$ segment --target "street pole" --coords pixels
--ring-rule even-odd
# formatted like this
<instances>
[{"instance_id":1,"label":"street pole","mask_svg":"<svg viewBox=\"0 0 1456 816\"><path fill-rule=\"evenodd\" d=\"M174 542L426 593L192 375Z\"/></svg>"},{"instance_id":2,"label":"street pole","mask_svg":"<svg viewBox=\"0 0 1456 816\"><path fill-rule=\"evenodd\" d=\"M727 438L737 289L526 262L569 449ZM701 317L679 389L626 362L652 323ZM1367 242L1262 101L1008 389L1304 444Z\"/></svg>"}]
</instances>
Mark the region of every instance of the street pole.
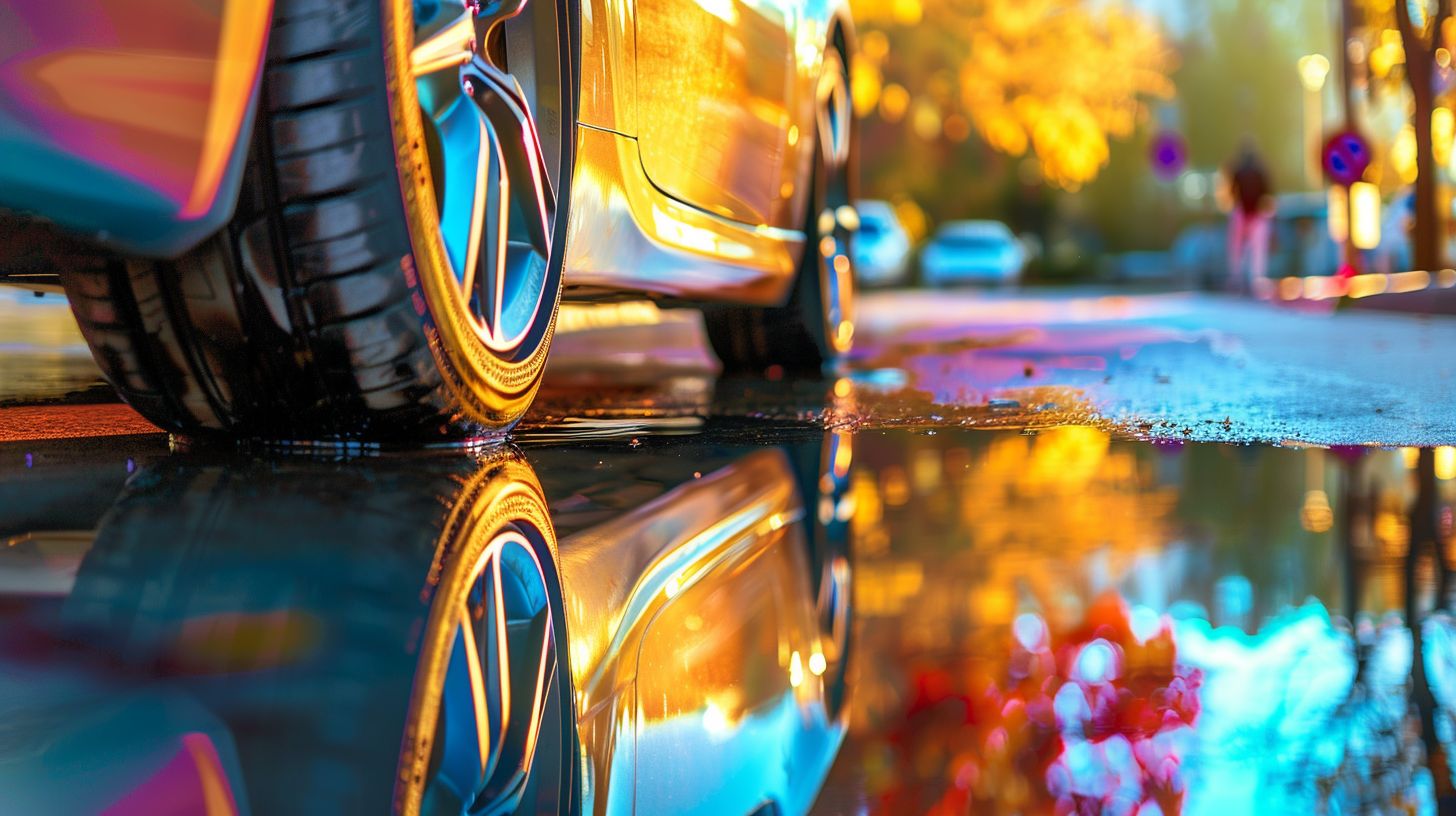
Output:
<instances>
[{"instance_id":1,"label":"street pole","mask_svg":"<svg viewBox=\"0 0 1456 816\"><path fill-rule=\"evenodd\" d=\"M1318 191L1323 188L1323 173L1321 155L1324 128L1323 93L1330 68L1329 60L1321 54L1316 53L1299 58L1297 65L1304 91L1303 104L1306 184L1310 189Z\"/></svg>"},{"instance_id":2,"label":"street pole","mask_svg":"<svg viewBox=\"0 0 1456 816\"><path fill-rule=\"evenodd\" d=\"M1352 0L1340 0L1340 40L1338 45L1341 58L1341 87L1344 123L1346 129L1353 127L1353 68L1350 56L1349 44L1351 39L1353 27L1352 17L1354 13Z\"/></svg>"},{"instance_id":3,"label":"street pole","mask_svg":"<svg viewBox=\"0 0 1456 816\"><path fill-rule=\"evenodd\" d=\"M1323 188L1323 177L1320 159L1320 138L1323 132L1321 94L1320 90L1311 90L1307 88L1305 94L1305 138L1307 155L1306 166L1307 183L1310 188L1317 191Z\"/></svg>"},{"instance_id":4,"label":"street pole","mask_svg":"<svg viewBox=\"0 0 1456 816\"><path fill-rule=\"evenodd\" d=\"M1354 131L1355 127L1353 108L1353 68L1350 51L1350 43L1352 39L1354 9L1352 0L1340 0L1340 41L1338 45L1340 54L1341 74L1341 89L1345 132ZM1342 249L1342 264L1340 272L1352 275L1360 271L1359 257L1353 242L1353 223L1350 205L1351 197L1347 192L1344 199L1346 229Z\"/></svg>"}]
</instances>

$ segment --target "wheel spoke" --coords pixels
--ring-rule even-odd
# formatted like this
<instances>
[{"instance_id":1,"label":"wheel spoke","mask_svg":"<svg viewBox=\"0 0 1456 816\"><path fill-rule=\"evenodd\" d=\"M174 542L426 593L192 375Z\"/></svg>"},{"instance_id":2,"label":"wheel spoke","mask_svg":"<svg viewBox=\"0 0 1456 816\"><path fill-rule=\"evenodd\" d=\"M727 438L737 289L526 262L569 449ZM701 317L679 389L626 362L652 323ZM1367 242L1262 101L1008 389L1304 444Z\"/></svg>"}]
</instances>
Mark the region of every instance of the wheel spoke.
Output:
<instances>
[{"instance_id":1,"label":"wheel spoke","mask_svg":"<svg viewBox=\"0 0 1456 816\"><path fill-rule=\"evenodd\" d=\"M466 0L464 12L446 24L421 30L411 61L422 105L438 125L440 161L440 227L447 254L459 283L461 300L474 317L486 347L503 354L514 353L541 324L540 317L552 279L549 273L555 195L529 102L516 79L491 60L486 40L497 41L493 28L524 11L528 0Z\"/></svg>"},{"instance_id":2,"label":"wheel spoke","mask_svg":"<svg viewBox=\"0 0 1456 816\"><path fill-rule=\"evenodd\" d=\"M440 216L440 228L449 258L461 281L462 289L468 294L471 290L479 255L479 249L488 197L492 188L489 184L492 162L491 139L484 121L474 106L463 101L451 106L439 120L439 130L444 150L444 193Z\"/></svg>"},{"instance_id":3,"label":"wheel spoke","mask_svg":"<svg viewBox=\"0 0 1456 816\"><path fill-rule=\"evenodd\" d=\"M458 797L468 800L478 788L487 771L486 762L492 752L488 736L492 732L491 721L484 702L484 692L473 623L467 609L461 611L449 660L449 667L442 690L440 742L441 758L437 775Z\"/></svg>"},{"instance_id":4,"label":"wheel spoke","mask_svg":"<svg viewBox=\"0 0 1456 816\"><path fill-rule=\"evenodd\" d=\"M524 758L524 772L529 773L529 762L534 753L539 736L546 698L553 680L557 658L555 646L553 617L548 608L545 617L544 626L536 642L537 646L533 653L539 656L536 662L536 674Z\"/></svg>"},{"instance_id":5,"label":"wheel spoke","mask_svg":"<svg viewBox=\"0 0 1456 816\"><path fill-rule=\"evenodd\" d=\"M495 772L509 724L510 700L509 653L506 626L506 613L501 584L499 549L482 576L486 589L482 630L487 646L482 655L486 705L490 715L491 730L487 738L489 758L485 766L482 782L489 779Z\"/></svg>"},{"instance_id":6,"label":"wheel spoke","mask_svg":"<svg viewBox=\"0 0 1456 816\"><path fill-rule=\"evenodd\" d=\"M499 740L482 798L493 803L499 812L514 812L529 779L546 709L556 675L558 658L553 615L547 599L545 586L532 579L540 573L539 565L523 538L506 537L496 557L498 612L503 646L500 650L501 718L497 732ZM507 558L512 566L506 570Z\"/></svg>"},{"instance_id":7,"label":"wheel spoke","mask_svg":"<svg viewBox=\"0 0 1456 816\"><path fill-rule=\"evenodd\" d=\"M476 45L476 16L468 8L458 18L416 43L411 53L411 71L416 78L451 68L456 68L470 61L474 53Z\"/></svg>"},{"instance_id":8,"label":"wheel spoke","mask_svg":"<svg viewBox=\"0 0 1456 816\"><path fill-rule=\"evenodd\" d=\"M550 218L554 210L554 199L541 151L538 134L527 104L513 78L477 57L461 72L473 89L472 97L488 121L502 147L502 157L508 177L519 181L510 192L526 219L525 226L532 244L541 250L549 249Z\"/></svg>"},{"instance_id":9,"label":"wheel spoke","mask_svg":"<svg viewBox=\"0 0 1456 816\"><path fill-rule=\"evenodd\" d=\"M516 346L534 321L530 319L541 304L540 282L532 277L550 256L550 225L554 210L554 200L534 123L518 86L511 77L478 57L462 69L463 84L486 123L493 160L499 164L498 182L490 185L498 197L497 206L489 207L482 251L486 263L477 273L478 308L482 317L487 345L502 351ZM524 308L526 315L525 328L517 331L507 325L507 313ZM532 294L536 296L527 303L516 302Z\"/></svg>"},{"instance_id":10,"label":"wheel spoke","mask_svg":"<svg viewBox=\"0 0 1456 816\"><path fill-rule=\"evenodd\" d=\"M482 217L474 224L480 231L472 238L477 254L471 270L474 280L473 286L468 282L463 285L466 300L473 298L482 321L481 326L489 336L494 336L499 323L500 303L505 294L505 281L510 220L510 201L508 193L511 182L501 163L501 146L494 131L486 126L486 145L490 154L486 175L477 196Z\"/></svg>"},{"instance_id":11,"label":"wheel spoke","mask_svg":"<svg viewBox=\"0 0 1456 816\"><path fill-rule=\"evenodd\" d=\"M532 694L518 696L516 710L512 712L512 726L505 739L492 776L488 780L481 798L494 806L481 813L516 813L530 777L546 708L555 683L556 659L554 640L551 634L552 618L548 611L543 617L533 620L520 627L527 631L517 633L517 637L530 637L543 621L545 632L531 644L512 644L512 649L529 649L522 662L534 657L534 687L526 690Z\"/></svg>"}]
</instances>

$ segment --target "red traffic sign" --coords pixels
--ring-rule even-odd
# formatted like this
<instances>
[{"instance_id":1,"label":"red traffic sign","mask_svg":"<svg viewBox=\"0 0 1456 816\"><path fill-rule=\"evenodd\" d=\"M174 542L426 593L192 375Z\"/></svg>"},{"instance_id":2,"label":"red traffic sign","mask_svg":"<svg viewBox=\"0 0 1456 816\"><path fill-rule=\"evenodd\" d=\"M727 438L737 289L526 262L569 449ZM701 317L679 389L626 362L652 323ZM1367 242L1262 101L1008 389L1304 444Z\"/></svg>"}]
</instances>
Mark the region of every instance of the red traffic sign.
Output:
<instances>
[{"instance_id":1,"label":"red traffic sign","mask_svg":"<svg viewBox=\"0 0 1456 816\"><path fill-rule=\"evenodd\" d=\"M1179 133L1171 131L1162 131L1153 138L1149 147L1149 158L1155 175L1162 181L1171 181L1179 177L1187 165L1188 151L1186 143Z\"/></svg>"},{"instance_id":2,"label":"red traffic sign","mask_svg":"<svg viewBox=\"0 0 1456 816\"><path fill-rule=\"evenodd\" d=\"M1322 152L1322 164L1325 172L1331 181L1341 185L1348 186L1360 181L1371 163L1372 157L1369 145L1361 135L1353 131L1342 131L1335 134L1326 142Z\"/></svg>"}]
</instances>

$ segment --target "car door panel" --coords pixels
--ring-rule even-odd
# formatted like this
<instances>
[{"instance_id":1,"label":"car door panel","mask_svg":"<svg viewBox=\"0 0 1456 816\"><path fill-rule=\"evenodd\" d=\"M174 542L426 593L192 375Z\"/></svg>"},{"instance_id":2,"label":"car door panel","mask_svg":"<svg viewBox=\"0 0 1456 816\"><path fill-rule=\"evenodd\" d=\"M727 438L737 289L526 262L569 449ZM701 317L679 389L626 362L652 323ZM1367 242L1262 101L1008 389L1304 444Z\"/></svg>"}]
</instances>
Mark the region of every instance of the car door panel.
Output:
<instances>
[{"instance_id":1,"label":"car door panel","mask_svg":"<svg viewBox=\"0 0 1456 816\"><path fill-rule=\"evenodd\" d=\"M638 124L642 162L650 180L672 197L722 216L747 223L796 228L797 172L806 134L804 89L795 40L801 13L790 0L637 0L637 60Z\"/></svg>"},{"instance_id":2,"label":"car door panel","mask_svg":"<svg viewBox=\"0 0 1456 816\"><path fill-rule=\"evenodd\" d=\"M582 0L582 32L581 91L578 119L581 124L630 136L636 136L636 92L634 0Z\"/></svg>"}]
</instances>

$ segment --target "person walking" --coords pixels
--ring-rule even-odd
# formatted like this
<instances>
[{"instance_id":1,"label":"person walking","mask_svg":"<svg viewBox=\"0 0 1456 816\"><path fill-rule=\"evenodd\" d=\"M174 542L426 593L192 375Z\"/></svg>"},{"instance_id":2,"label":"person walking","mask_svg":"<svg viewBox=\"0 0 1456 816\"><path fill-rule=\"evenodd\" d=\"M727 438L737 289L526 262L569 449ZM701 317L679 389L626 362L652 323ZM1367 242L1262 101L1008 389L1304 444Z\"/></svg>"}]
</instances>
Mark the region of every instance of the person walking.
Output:
<instances>
[{"instance_id":1,"label":"person walking","mask_svg":"<svg viewBox=\"0 0 1456 816\"><path fill-rule=\"evenodd\" d=\"M1246 141L1234 163L1226 170L1233 200L1229 223L1228 245L1229 287L1232 291L1254 291L1258 281L1263 280L1267 274L1270 234L1274 210L1272 187L1268 173L1252 143ZM1247 261L1247 275L1244 270Z\"/></svg>"}]
</instances>

